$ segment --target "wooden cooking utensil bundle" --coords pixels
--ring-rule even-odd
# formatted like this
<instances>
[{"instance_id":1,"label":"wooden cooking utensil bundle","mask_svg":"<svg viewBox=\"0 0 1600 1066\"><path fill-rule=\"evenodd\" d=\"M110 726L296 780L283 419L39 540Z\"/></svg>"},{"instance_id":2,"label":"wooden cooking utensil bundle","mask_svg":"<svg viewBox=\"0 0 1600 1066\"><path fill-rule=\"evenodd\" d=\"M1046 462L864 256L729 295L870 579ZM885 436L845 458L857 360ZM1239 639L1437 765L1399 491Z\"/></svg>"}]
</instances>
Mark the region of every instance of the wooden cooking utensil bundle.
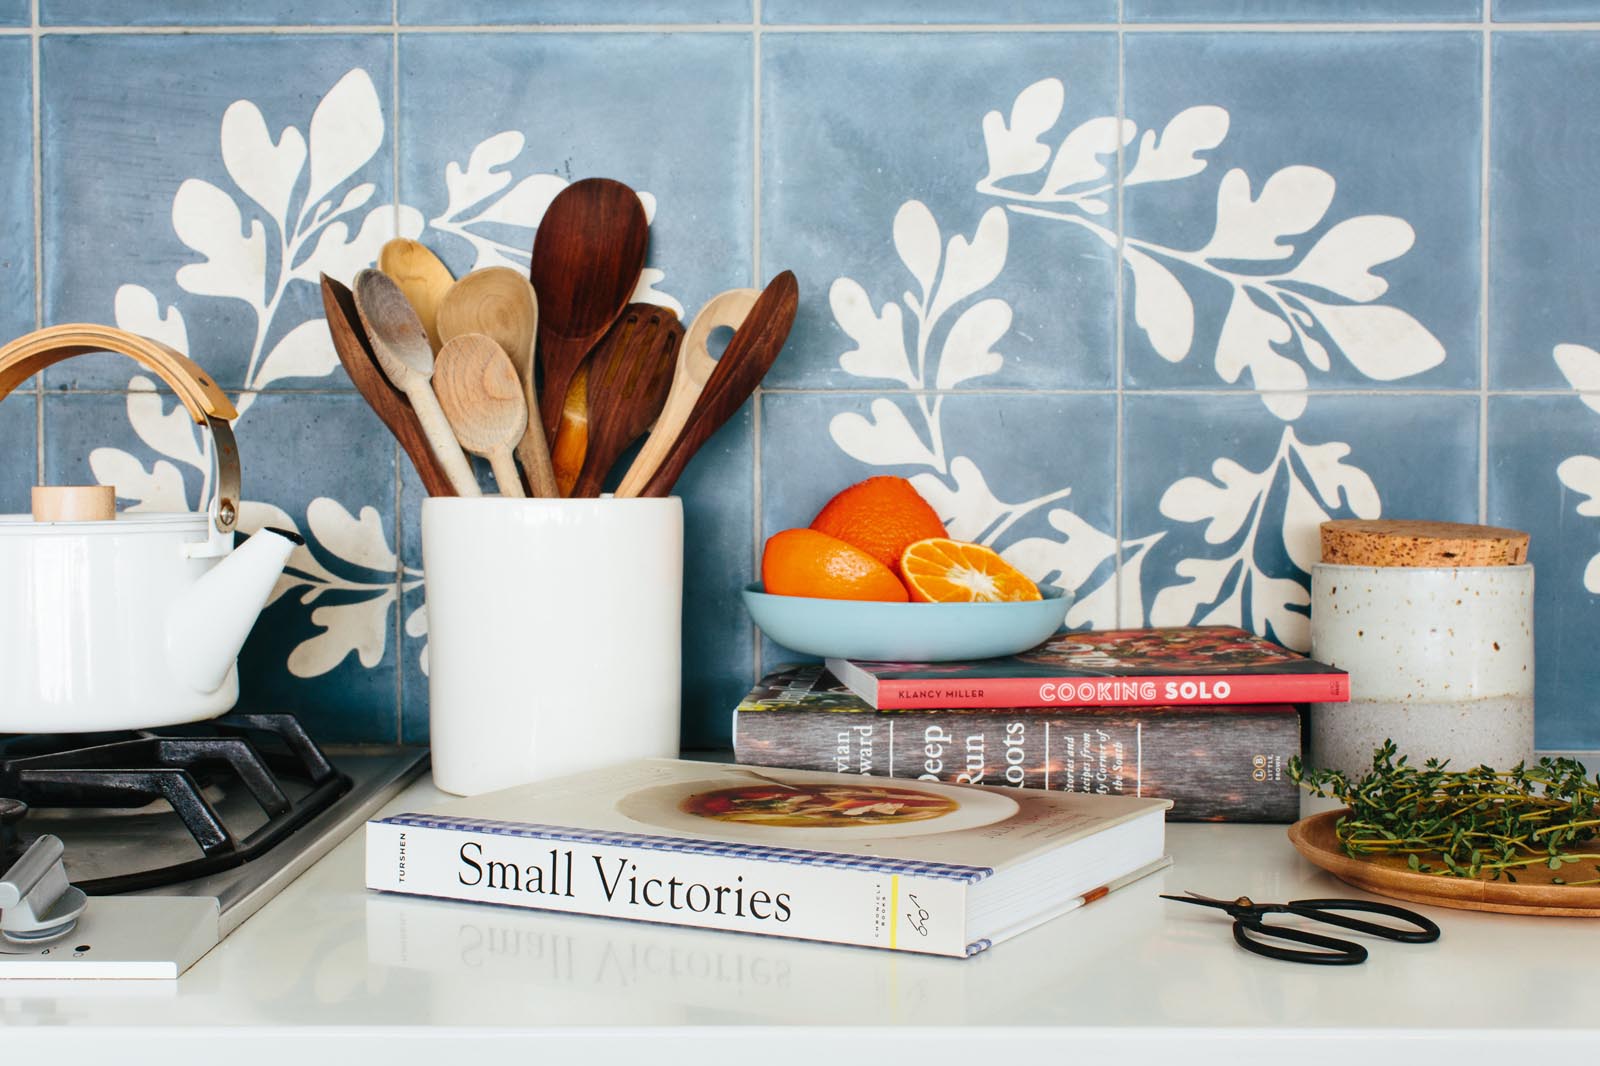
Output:
<instances>
[{"instance_id":1,"label":"wooden cooking utensil bundle","mask_svg":"<svg viewBox=\"0 0 1600 1066\"><path fill-rule=\"evenodd\" d=\"M413 240L390 240L380 255L379 268L360 271L349 287L323 275L323 302L336 352L353 382L404 449L430 495L481 495L466 452L486 457L502 496L597 496L617 460L642 436L646 439L614 493L619 497L667 495L696 451L749 397L783 347L797 311L798 289L791 271L777 275L764 290L732 289L707 302L686 332L671 309L630 300L643 269L649 231L642 206L633 190L610 179L587 179L569 186L553 199L537 229L528 280L506 266L477 270L457 281L430 250ZM736 330L721 359L712 359L706 341L720 325Z\"/></svg>"}]
</instances>

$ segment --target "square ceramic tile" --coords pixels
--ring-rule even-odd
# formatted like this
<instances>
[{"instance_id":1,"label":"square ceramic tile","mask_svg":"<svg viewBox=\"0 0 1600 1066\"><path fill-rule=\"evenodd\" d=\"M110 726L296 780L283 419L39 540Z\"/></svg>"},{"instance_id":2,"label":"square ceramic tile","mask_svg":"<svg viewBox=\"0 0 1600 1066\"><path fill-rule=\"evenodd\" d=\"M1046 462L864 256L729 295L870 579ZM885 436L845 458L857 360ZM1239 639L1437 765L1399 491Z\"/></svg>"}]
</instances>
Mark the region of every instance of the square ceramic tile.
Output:
<instances>
[{"instance_id":1,"label":"square ceramic tile","mask_svg":"<svg viewBox=\"0 0 1600 1066\"><path fill-rule=\"evenodd\" d=\"M1129 270L1125 274L1126 382L1135 389L1230 385L1295 391L1327 387L1471 387L1479 377L1481 106L1481 33L1281 33L1149 34L1126 37L1126 114L1145 131L1126 153L1125 226ZM1290 398L1277 407L1289 416L1301 402Z\"/></svg>"},{"instance_id":2,"label":"square ceramic tile","mask_svg":"<svg viewBox=\"0 0 1600 1066\"><path fill-rule=\"evenodd\" d=\"M987 3L973 3L969 0L921 0L915 4L901 0L765 0L762 6L763 21L772 24L990 24L1017 23L1044 24L1098 22L1114 22L1117 16L1115 0L1004 0Z\"/></svg>"},{"instance_id":3,"label":"square ceramic tile","mask_svg":"<svg viewBox=\"0 0 1600 1066\"><path fill-rule=\"evenodd\" d=\"M30 0L5 0L0 5L0 26L29 26L32 20Z\"/></svg>"},{"instance_id":4,"label":"square ceramic tile","mask_svg":"<svg viewBox=\"0 0 1600 1066\"><path fill-rule=\"evenodd\" d=\"M409 35L401 37L401 186L405 202L421 210L426 229L422 237L458 274L477 265L509 263L525 270L535 228L549 199L570 180L601 175L623 181L644 195L653 214L648 262L657 302L669 302L687 317L723 289L750 284L752 254L752 57L749 37L730 34L562 34L526 35Z\"/></svg>"},{"instance_id":5,"label":"square ceramic tile","mask_svg":"<svg viewBox=\"0 0 1600 1066\"><path fill-rule=\"evenodd\" d=\"M647 24L720 23L749 23L752 11L751 0L604 0L603 4L589 0L398 0L398 15L401 25L464 25L565 23L588 24L642 23Z\"/></svg>"},{"instance_id":6,"label":"square ceramic tile","mask_svg":"<svg viewBox=\"0 0 1600 1066\"><path fill-rule=\"evenodd\" d=\"M5 457L0 463L0 514L26 514L31 510L31 487L37 483L37 443L36 398L30 391L12 393L0 405L0 454Z\"/></svg>"},{"instance_id":7,"label":"square ceramic tile","mask_svg":"<svg viewBox=\"0 0 1600 1066\"><path fill-rule=\"evenodd\" d=\"M673 491L684 501L685 525L681 738L684 749L726 748L731 744L731 711L751 687L753 675L753 630L740 599L740 588L751 578L754 539L752 405L748 405L700 449ZM408 466L403 468L402 541L404 568L402 692L403 696L403 734L407 742L426 743L429 721L427 674L421 665L427 641L420 527L421 486ZM609 648L608 635L597 635L597 648Z\"/></svg>"},{"instance_id":8,"label":"square ceramic tile","mask_svg":"<svg viewBox=\"0 0 1600 1066\"><path fill-rule=\"evenodd\" d=\"M320 739L391 741L397 736L395 485L394 447L385 429L357 394L267 394L240 397L241 416L234 426L240 454L244 503L240 526L290 528L305 537L308 545L294 554L278 599L263 612L241 656L242 710L292 710ZM135 391L127 395L47 393L45 411L45 473L47 483L115 484L119 509L194 510L210 492L209 443L167 392Z\"/></svg>"},{"instance_id":9,"label":"square ceramic tile","mask_svg":"<svg viewBox=\"0 0 1600 1066\"><path fill-rule=\"evenodd\" d=\"M1535 633L1536 643L1536 736L1538 748L1600 748L1600 706L1594 696L1600 681L1600 662L1595 658L1593 636L1600 624L1600 392L1584 396L1492 396L1489 401L1489 523L1525 530L1530 534L1529 559L1536 571ZM1600 355L1590 350L1582 358L1600 371Z\"/></svg>"},{"instance_id":10,"label":"square ceramic tile","mask_svg":"<svg viewBox=\"0 0 1600 1066\"><path fill-rule=\"evenodd\" d=\"M1035 579L1071 590L1079 600L1068 617L1069 625L1111 624L1115 613L1115 396L1107 395L956 394L941 397L913 396L887 389L882 395L851 393L765 393L762 403L762 539L784 529L807 526L834 493L874 475L907 476L940 515L952 537L988 543ZM763 646L764 669L805 658L766 640Z\"/></svg>"},{"instance_id":11,"label":"square ceramic tile","mask_svg":"<svg viewBox=\"0 0 1600 1066\"><path fill-rule=\"evenodd\" d=\"M256 0L248 4L207 0L40 0L40 23L49 26L129 26L298 25L327 24L340 25L391 24L393 0Z\"/></svg>"},{"instance_id":12,"label":"square ceramic tile","mask_svg":"<svg viewBox=\"0 0 1600 1066\"><path fill-rule=\"evenodd\" d=\"M1561 343L1600 345L1600 306L1594 249L1600 238L1600 221L1591 207L1600 166L1600 150L1587 121L1573 120L1600 107L1600 81L1593 75L1600 61L1600 33L1497 33L1493 39L1490 234L1490 385L1496 388L1563 387L1570 385L1552 354Z\"/></svg>"},{"instance_id":13,"label":"square ceramic tile","mask_svg":"<svg viewBox=\"0 0 1600 1066\"><path fill-rule=\"evenodd\" d=\"M1493 20L1498 21L1591 21L1600 20L1600 0L1493 0Z\"/></svg>"},{"instance_id":14,"label":"square ceramic tile","mask_svg":"<svg viewBox=\"0 0 1600 1066\"><path fill-rule=\"evenodd\" d=\"M1081 135L1054 154L1034 138L1060 144L1068 130L1115 126L1115 36L1095 33L962 34L766 34L763 38L762 270L794 269L802 297L790 350L768 378L775 387L874 389L886 380L921 388L979 387L1028 389L1110 386L1115 367L1112 205L1104 195L1115 150ZM1077 221L1015 212L1075 196ZM1012 101L1021 93L1028 98L1020 119Z\"/></svg>"},{"instance_id":15,"label":"square ceramic tile","mask_svg":"<svg viewBox=\"0 0 1600 1066\"><path fill-rule=\"evenodd\" d=\"M1225 395L1133 395L1125 399L1123 512L1124 564L1123 623L1128 625L1239 624L1302 651L1309 646L1309 569L1320 558L1319 524L1329 518L1410 518L1473 522L1478 518L1478 399L1472 396L1321 395L1312 397L1305 415L1290 424L1277 420L1254 397Z\"/></svg>"},{"instance_id":16,"label":"square ceramic tile","mask_svg":"<svg viewBox=\"0 0 1600 1066\"><path fill-rule=\"evenodd\" d=\"M1482 11L1480 0L1123 0L1123 18L1129 22L1363 22L1466 21L1480 19Z\"/></svg>"},{"instance_id":17,"label":"square ceramic tile","mask_svg":"<svg viewBox=\"0 0 1600 1066\"><path fill-rule=\"evenodd\" d=\"M9 340L32 329L35 323L35 263L33 249L34 207L32 165L32 67L30 42L25 36L0 40L0 247L5 249L0 258L0 341Z\"/></svg>"},{"instance_id":18,"label":"square ceramic tile","mask_svg":"<svg viewBox=\"0 0 1600 1066\"><path fill-rule=\"evenodd\" d=\"M392 42L378 36L200 35L46 36L42 42L44 312L46 321L100 321L160 337L186 351L212 372L224 388L348 387L320 323L319 271L345 280L370 263L395 226L388 127ZM125 388L130 375L124 362L94 356L46 372L50 388Z\"/></svg>"}]
</instances>

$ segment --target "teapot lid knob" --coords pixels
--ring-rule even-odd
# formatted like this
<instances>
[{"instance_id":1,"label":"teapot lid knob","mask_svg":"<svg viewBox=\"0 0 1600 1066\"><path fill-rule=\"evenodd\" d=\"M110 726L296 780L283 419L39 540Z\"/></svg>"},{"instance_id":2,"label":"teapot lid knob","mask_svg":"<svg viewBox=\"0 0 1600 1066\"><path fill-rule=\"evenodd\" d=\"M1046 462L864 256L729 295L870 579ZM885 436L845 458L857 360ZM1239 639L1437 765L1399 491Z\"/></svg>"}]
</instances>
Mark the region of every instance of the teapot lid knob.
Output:
<instances>
[{"instance_id":1,"label":"teapot lid knob","mask_svg":"<svg viewBox=\"0 0 1600 1066\"><path fill-rule=\"evenodd\" d=\"M92 521L109 521L115 519L115 488L108 485L84 486L35 486L32 490L32 517L37 522Z\"/></svg>"}]
</instances>

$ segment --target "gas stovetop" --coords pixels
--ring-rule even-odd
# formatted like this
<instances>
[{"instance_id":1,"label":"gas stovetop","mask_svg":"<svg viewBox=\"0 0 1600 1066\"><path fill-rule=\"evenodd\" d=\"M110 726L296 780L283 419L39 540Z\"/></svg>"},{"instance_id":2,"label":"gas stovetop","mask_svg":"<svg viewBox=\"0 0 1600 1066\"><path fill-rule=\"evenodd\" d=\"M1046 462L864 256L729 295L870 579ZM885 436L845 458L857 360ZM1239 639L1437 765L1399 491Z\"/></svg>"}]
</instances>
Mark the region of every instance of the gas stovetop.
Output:
<instances>
[{"instance_id":1,"label":"gas stovetop","mask_svg":"<svg viewBox=\"0 0 1600 1066\"><path fill-rule=\"evenodd\" d=\"M390 799L428 765L425 748L317 747L291 715L232 715L192 726L111 734L0 737L0 908L0 978L174 978Z\"/></svg>"}]
</instances>

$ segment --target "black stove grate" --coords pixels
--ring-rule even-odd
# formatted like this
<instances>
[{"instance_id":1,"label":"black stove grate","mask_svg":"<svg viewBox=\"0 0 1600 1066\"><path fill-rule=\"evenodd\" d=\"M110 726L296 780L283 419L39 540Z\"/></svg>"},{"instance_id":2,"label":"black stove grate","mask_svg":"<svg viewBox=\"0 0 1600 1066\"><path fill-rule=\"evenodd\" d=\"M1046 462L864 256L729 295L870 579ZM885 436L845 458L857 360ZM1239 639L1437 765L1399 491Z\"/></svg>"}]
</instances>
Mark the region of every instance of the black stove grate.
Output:
<instances>
[{"instance_id":1,"label":"black stove grate","mask_svg":"<svg viewBox=\"0 0 1600 1066\"><path fill-rule=\"evenodd\" d=\"M0 743L0 795L36 807L108 808L141 806L164 799L200 846L202 857L172 865L75 882L90 895L109 895L182 882L238 866L261 855L330 806L352 786L349 778L335 769L291 714L232 714L199 725L111 734L26 736ZM205 796L205 785L213 780L242 787L265 812L267 821L241 839L234 835ZM292 800L282 785L292 780L310 789Z\"/></svg>"}]
</instances>

